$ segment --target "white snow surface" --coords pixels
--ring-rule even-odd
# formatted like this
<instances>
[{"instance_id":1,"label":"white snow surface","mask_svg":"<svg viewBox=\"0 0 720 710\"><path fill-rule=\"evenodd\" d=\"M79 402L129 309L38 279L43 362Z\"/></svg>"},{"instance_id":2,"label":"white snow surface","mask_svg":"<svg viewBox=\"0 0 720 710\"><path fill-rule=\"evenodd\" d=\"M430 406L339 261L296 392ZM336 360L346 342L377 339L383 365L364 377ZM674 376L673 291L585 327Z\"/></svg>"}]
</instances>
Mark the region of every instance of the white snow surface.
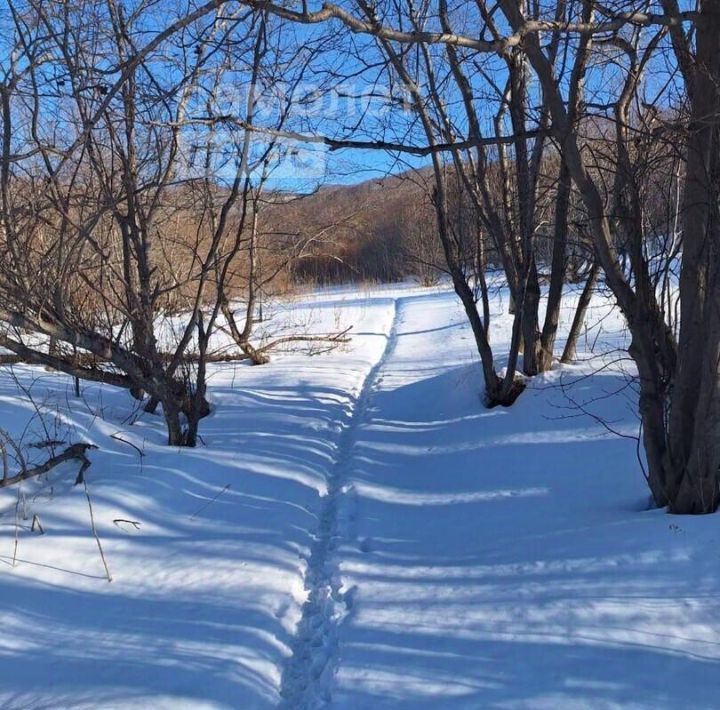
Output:
<instances>
[{"instance_id":1,"label":"white snow surface","mask_svg":"<svg viewBox=\"0 0 720 710\"><path fill-rule=\"evenodd\" d=\"M195 449L167 448L161 417L140 414L128 393L88 384L76 399L70 378L29 366L0 371L0 426L26 443L55 438L96 444L86 476L95 524L112 577L108 583L92 529L85 488L73 485L78 466L69 462L43 478L0 492L0 708L45 708L712 708L720 705L720 532L717 515L689 519L650 509L638 454L636 396L623 321L605 298L595 297L578 362L536 378L512 408L483 408L480 365L461 308L450 290L397 286L371 289L336 289L306 295L286 307L279 317L324 332L352 324L352 343L324 355L280 354L268 366L213 365L209 394L214 412L201 424L202 444ZM492 339L500 354L511 326L501 296L496 297ZM563 312L563 329L572 316L572 297ZM30 531L35 514L46 533ZM39 462L49 452L28 448Z\"/></svg>"}]
</instances>

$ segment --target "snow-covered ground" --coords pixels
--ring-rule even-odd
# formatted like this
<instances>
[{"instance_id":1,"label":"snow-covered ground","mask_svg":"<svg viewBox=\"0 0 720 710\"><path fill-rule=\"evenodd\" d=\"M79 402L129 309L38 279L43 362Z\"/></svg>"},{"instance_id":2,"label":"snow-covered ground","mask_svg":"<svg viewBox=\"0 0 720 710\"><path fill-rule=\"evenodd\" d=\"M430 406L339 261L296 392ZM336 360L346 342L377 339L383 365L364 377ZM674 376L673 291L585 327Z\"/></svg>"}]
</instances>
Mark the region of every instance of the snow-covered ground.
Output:
<instances>
[{"instance_id":1,"label":"snow-covered ground","mask_svg":"<svg viewBox=\"0 0 720 710\"><path fill-rule=\"evenodd\" d=\"M137 414L127 393L88 384L78 400L68 378L32 367L1 371L0 426L27 443L53 438L94 443L87 480L95 523L113 581L109 584L91 527L85 488L73 485L78 466L69 463L42 480L0 494L0 708L231 708L278 707L398 708L571 707L712 708L720 703L720 565L718 517L680 518L647 509L647 493L637 456L635 395L621 321L602 296L593 301L592 327L580 342L582 362L536 379L511 409L483 409L482 382L470 334L453 293L402 286L370 290L342 289L305 296L284 313L322 332L353 323L353 342L325 355L282 354L265 367L229 364L213 368L211 383L212 416L202 422L203 445L191 451L167 448L160 418ZM492 328L499 353L508 337L508 317L499 316ZM29 530L35 514L46 533ZM36 405L18 391L18 383L31 392Z\"/></svg>"}]
</instances>

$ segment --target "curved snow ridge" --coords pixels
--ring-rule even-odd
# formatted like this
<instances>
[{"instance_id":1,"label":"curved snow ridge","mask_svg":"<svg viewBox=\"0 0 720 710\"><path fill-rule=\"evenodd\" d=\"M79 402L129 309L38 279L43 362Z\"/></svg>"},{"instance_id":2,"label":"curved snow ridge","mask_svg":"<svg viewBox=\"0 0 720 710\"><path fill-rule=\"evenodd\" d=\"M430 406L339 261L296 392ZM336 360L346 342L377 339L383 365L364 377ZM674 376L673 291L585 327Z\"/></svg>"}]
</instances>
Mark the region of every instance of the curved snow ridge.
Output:
<instances>
[{"instance_id":1,"label":"curved snow ridge","mask_svg":"<svg viewBox=\"0 0 720 710\"><path fill-rule=\"evenodd\" d=\"M321 707L330 702L332 686L338 662L338 629L352 607L353 589L344 591L337 562L333 559L339 538L344 535L340 525L355 515L353 511L340 510L353 494L352 487L347 484L358 428L367 416L371 399L378 382L379 373L395 348L403 298L399 297L392 300L393 313L391 327L387 335L384 350L364 379L361 389L350 408L348 419L344 424L338 441L337 456L329 474L328 489L323 501L305 576L305 588L308 592L292 647L292 653L283 670L280 692L283 701L281 706L295 710Z\"/></svg>"}]
</instances>

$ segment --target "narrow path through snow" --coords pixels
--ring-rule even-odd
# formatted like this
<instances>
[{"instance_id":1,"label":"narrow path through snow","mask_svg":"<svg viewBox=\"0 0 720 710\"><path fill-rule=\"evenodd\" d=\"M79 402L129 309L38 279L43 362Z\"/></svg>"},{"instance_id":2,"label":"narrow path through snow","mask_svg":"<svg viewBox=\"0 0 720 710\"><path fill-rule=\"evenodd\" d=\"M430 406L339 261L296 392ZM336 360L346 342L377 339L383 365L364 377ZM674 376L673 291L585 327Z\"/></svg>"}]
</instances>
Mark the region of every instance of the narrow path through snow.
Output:
<instances>
[{"instance_id":1,"label":"narrow path through snow","mask_svg":"<svg viewBox=\"0 0 720 710\"><path fill-rule=\"evenodd\" d=\"M147 416L132 424L127 394L101 385L87 386L78 402L68 377L19 366L14 372L48 410L67 421L69 436L98 444L89 473L94 515L114 581L108 585L89 526L87 499L73 484L75 470L57 470L49 480L23 484L29 520L16 525L17 491L1 494L0 579L0 708L268 710L282 704L294 710L331 706L337 710L476 710L480 708L717 708L720 695L720 581L718 516L668 519L661 511L639 511L648 491L635 462L635 441L610 434L601 424L569 407L567 393L613 427L632 435L637 429L635 394L625 366L607 367L585 351L583 362L536 377L512 409L481 407L482 377L471 332L454 293L392 286L367 293L324 294L294 305L285 318L327 332L341 320L355 325L352 345L314 359L288 352L266 369L220 364L212 369L213 415L202 423L205 446L186 451L168 447L160 418ZM0 423L15 436L28 429L29 404L10 377L0 381ZM626 345L622 320L608 321L608 304L601 299L589 317L602 324L607 352ZM506 295L494 303L493 343L506 352L511 328ZM38 513L46 534L30 531L30 516ZM16 530L20 532L17 565L11 566ZM573 317L571 305L564 312L564 329Z\"/></svg>"},{"instance_id":2,"label":"narrow path through snow","mask_svg":"<svg viewBox=\"0 0 720 710\"><path fill-rule=\"evenodd\" d=\"M342 537L342 522L344 517L352 517L352 511L347 509L353 493L348 478L359 427L367 417L369 406L382 369L394 350L403 298L393 299L393 316L385 347L380 357L368 373L356 398L351 406L338 441L336 459L328 477L328 486L319 515L319 522L306 570L305 585L308 594L292 647L292 655L288 660L283 673L281 691L285 706L294 709L312 707L329 702L332 683L337 661L337 628L351 609L353 590L344 590L339 574L338 561L335 557L338 539Z\"/></svg>"}]
</instances>

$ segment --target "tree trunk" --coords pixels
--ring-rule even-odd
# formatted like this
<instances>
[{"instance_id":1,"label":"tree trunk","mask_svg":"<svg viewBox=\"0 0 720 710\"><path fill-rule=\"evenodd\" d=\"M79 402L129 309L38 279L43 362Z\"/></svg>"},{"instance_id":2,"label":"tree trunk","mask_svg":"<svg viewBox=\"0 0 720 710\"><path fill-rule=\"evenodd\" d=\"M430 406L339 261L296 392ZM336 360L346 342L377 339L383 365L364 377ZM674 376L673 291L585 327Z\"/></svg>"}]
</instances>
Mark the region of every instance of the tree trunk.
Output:
<instances>
[{"instance_id":1,"label":"tree trunk","mask_svg":"<svg viewBox=\"0 0 720 710\"><path fill-rule=\"evenodd\" d=\"M537 269L534 260L534 255L530 254L531 263L528 268L528 272L522 299L522 315L521 320L523 364L523 373L528 376L534 376L541 372L540 366L541 352L541 336L539 328L539 316L540 290Z\"/></svg>"},{"instance_id":2,"label":"tree trunk","mask_svg":"<svg viewBox=\"0 0 720 710\"><path fill-rule=\"evenodd\" d=\"M586 314L599 273L599 263L594 261L579 299L563 353L560 361L565 364L575 361L577 345L581 329L584 323Z\"/></svg>"},{"instance_id":3,"label":"tree trunk","mask_svg":"<svg viewBox=\"0 0 720 710\"><path fill-rule=\"evenodd\" d=\"M168 445L175 446L186 446L185 437L181 421L181 414L180 409L174 400L165 400L162 402L163 410L163 414L166 424L168 435Z\"/></svg>"},{"instance_id":4,"label":"tree trunk","mask_svg":"<svg viewBox=\"0 0 720 710\"><path fill-rule=\"evenodd\" d=\"M679 513L704 513L714 511L718 505L718 488L720 469L720 395L718 364L720 353L720 339L718 242L720 235L718 212L720 173L718 152L720 143L720 0L704 0L700 4L700 20L697 24L696 54L689 133L683 215L683 255L680 282L681 315L678 365L673 384L669 428L669 466L672 470L671 511Z\"/></svg>"},{"instance_id":5,"label":"tree trunk","mask_svg":"<svg viewBox=\"0 0 720 710\"><path fill-rule=\"evenodd\" d=\"M538 365L539 372L546 372L551 368L559 320L563 288L566 276L566 253L569 204L571 189L571 179L566 165L562 160L558 182L558 190L555 202L555 227L553 235L553 245L550 281L545 317L541 337Z\"/></svg>"}]
</instances>

